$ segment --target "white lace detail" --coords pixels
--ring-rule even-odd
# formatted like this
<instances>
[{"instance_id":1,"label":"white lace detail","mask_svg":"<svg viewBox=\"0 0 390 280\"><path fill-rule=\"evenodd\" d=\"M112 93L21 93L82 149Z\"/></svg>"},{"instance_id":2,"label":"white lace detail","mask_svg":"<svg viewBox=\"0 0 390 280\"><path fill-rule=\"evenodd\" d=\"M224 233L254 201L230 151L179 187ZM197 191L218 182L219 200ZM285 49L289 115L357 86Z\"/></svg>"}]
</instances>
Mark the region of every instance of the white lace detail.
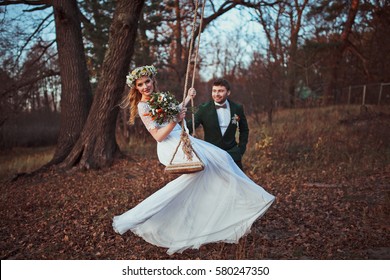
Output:
<instances>
[{"instance_id":1,"label":"white lace detail","mask_svg":"<svg viewBox=\"0 0 390 280\"><path fill-rule=\"evenodd\" d=\"M149 130L157 128L161 127L148 115L149 111L150 108L148 104L144 102L139 102L138 105L138 113L146 128Z\"/></svg>"}]
</instances>

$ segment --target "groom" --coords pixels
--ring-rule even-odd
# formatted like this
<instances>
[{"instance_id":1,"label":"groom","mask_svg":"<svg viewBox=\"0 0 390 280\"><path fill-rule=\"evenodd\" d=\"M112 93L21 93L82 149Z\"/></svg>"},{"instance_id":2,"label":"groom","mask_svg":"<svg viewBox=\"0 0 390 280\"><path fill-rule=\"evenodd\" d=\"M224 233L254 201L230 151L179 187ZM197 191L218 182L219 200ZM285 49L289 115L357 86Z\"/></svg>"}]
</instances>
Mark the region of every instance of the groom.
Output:
<instances>
[{"instance_id":1,"label":"groom","mask_svg":"<svg viewBox=\"0 0 390 280\"><path fill-rule=\"evenodd\" d=\"M242 105L235 103L227 99L231 92L229 83L224 79L218 79L214 81L212 88L212 101L207 102L200 105L198 110L194 115L195 128L202 124L204 132L204 140L213 144L228 152L239 167L243 169L241 160L246 148L248 140L249 130L244 110ZM188 120L187 124L190 134L192 134L192 120ZM236 140L236 135L238 132L238 143Z\"/></svg>"}]
</instances>

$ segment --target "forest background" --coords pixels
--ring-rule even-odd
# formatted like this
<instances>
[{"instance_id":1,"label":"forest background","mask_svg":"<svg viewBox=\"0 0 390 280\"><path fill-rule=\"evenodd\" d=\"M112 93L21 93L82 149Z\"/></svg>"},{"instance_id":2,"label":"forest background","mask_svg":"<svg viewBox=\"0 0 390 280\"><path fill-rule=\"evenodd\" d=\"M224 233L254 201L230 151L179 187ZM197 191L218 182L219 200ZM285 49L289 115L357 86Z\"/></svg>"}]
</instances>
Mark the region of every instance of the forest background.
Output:
<instances>
[{"instance_id":1,"label":"forest background","mask_svg":"<svg viewBox=\"0 0 390 280\"><path fill-rule=\"evenodd\" d=\"M225 77L232 85L232 99L245 105L251 128L251 137L245 163L248 175L260 184L266 184L279 198L276 209L270 212L270 218L285 217L289 227L269 220L265 231L256 227L255 233L238 245L223 247L210 245L209 250L188 253L182 258L390 258L388 243L389 193L389 173L390 151L389 143L390 65L390 3L381 0L321 1L205 1L202 31L198 34L199 20L195 28L195 37L201 37L195 83L198 93L196 104L209 100L212 81L218 77ZM115 214L123 211L163 185L169 178L155 174L145 177L142 172L150 166L161 170L155 156L155 143L138 119L132 128L126 124L129 113L118 106L126 92L125 77L129 70L139 65L152 64L158 68L159 89L172 91L180 100L183 93L196 1L103 1L93 0L83 1L63 0L29 1L0 1L1 23L0 122L1 176L4 181L2 201L1 258L165 258L163 252L129 236L122 238L110 233L108 220ZM337 219L330 225L338 230L335 238L324 240L322 234L330 230L329 216ZM118 253L114 247L118 244L132 253ZM47 229L54 235L44 237L38 234ZM15 218L27 221L23 225L12 223ZM103 223L95 229L91 217ZM29 173L42 166L39 172L27 176L20 173ZM35 224L35 215L46 218ZM265 246L264 250L257 248L258 242ZM93 234L82 233L87 227ZM201 4L197 11L200 18Z\"/></svg>"}]
</instances>

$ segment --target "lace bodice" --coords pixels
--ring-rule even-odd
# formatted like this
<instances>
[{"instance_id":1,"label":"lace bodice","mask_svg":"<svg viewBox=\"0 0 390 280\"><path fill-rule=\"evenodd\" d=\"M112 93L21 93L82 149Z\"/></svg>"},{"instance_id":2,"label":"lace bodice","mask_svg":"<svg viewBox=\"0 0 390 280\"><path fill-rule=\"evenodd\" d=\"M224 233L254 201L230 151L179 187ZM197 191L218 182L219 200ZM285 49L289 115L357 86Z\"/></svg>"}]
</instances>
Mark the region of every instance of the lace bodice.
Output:
<instances>
[{"instance_id":1,"label":"lace bodice","mask_svg":"<svg viewBox=\"0 0 390 280\"><path fill-rule=\"evenodd\" d=\"M149 114L150 107L149 106L146 102L139 102L138 105L138 113L146 128L149 130L157 128L161 127L160 126L160 125L153 120L152 119L148 114Z\"/></svg>"},{"instance_id":2,"label":"lace bodice","mask_svg":"<svg viewBox=\"0 0 390 280\"><path fill-rule=\"evenodd\" d=\"M169 122L165 122L161 124L161 125L154 121L149 115L150 106L145 102L142 102L142 101L138 103L138 113L146 128L149 130L166 126L168 123ZM181 108L182 104L181 105L180 103L179 108Z\"/></svg>"}]
</instances>

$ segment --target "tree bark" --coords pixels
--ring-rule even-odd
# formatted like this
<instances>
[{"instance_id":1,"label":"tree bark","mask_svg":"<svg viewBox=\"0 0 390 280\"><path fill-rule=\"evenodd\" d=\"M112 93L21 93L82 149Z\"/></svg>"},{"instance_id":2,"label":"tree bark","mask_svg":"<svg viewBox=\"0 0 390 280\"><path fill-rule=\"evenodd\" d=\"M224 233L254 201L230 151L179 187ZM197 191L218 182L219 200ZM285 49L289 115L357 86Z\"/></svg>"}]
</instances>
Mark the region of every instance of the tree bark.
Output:
<instances>
[{"instance_id":1,"label":"tree bark","mask_svg":"<svg viewBox=\"0 0 390 280\"><path fill-rule=\"evenodd\" d=\"M88 115L92 100L92 94L89 79L82 38L80 21L78 15L78 9L76 0L53 0L53 5L56 30L56 37L58 53L58 58L60 70L62 91L61 98L61 123L59 136L55 153L52 160L49 164L56 164L62 162L69 154L80 135Z\"/></svg>"},{"instance_id":2,"label":"tree bark","mask_svg":"<svg viewBox=\"0 0 390 280\"><path fill-rule=\"evenodd\" d=\"M116 119L119 110L118 108L125 84L126 75L134 49L139 17L144 4L144 0L119 0L115 11L110 29L108 48L103 63L101 77L98 84L92 107L87 120L80 137L69 155L62 164L61 166L67 168L76 166L82 169L95 169L109 166L112 162L117 152L119 151L115 136Z\"/></svg>"},{"instance_id":3,"label":"tree bark","mask_svg":"<svg viewBox=\"0 0 390 280\"><path fill-rule=\"evenodd\" d=\"M293 5L291 5L289 14L290 24L290 42L288 64L288 74L287 79L288 87L288 91L290 99L290 107L295 107L295 103L296 95L295 97L296 83L297 83L296 79L297 67L296 63L297 59L298 42L298 38L301 27L303 12L307 5L308 0L303 1L300 5L297 0L295 0Z\"/></svg>"},{"instance_id":4,"label":"tree bark","mask_svg":"<svg viewBox=\"0 0 390 280\"><path fill-rule=\"evenodd\" d=\"M337 84L338 74L341 63L345 52L348 46L349 42L349 35L351 34L353 25L358 11L359 5L359 0L352 0L350 4L349 9L348 16L343 29L342 33L340 37L340 41L338 42L338 46L335 51L333 58L329 77L329 81L325 89L325 104L331 104L335 102L335 91Z\"/></svg>"}]
</instances>

